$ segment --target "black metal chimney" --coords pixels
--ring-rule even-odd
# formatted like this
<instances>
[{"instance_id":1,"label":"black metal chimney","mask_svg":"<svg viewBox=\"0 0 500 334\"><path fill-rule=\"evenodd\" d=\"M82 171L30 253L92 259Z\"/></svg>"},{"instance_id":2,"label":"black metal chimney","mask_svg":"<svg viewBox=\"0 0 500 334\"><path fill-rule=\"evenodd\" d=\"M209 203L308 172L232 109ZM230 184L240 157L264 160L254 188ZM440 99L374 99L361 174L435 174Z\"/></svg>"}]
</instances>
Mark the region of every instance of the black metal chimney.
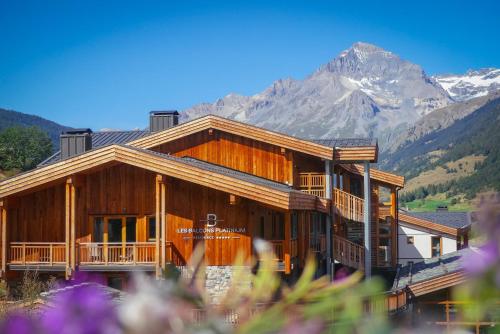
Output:
<instances>
[{"instance_id":1,"label":"black metal chimney","mask_svg":"<svg viewBox=\"0 0 500 334\"><path fill-rule=\"evenodd\" d=\"M60 136L60 143L61 159L66 159L83 153L91 149L92 149L92 136L91 138L92 130L90 129L73 129L75 130L64 131Z\"/></svg>"},{"instance_id":2,"label":"black metal chimney","mask_svg":"<svg viewBox=\"0 0 500 334\"><path fill-rule=\"evenodd\" d=\"M164 130L178 125L178 118L179 114L176 110L169 111L150 111L150 132L156 132Z\"/></svg>"}]
</instances>

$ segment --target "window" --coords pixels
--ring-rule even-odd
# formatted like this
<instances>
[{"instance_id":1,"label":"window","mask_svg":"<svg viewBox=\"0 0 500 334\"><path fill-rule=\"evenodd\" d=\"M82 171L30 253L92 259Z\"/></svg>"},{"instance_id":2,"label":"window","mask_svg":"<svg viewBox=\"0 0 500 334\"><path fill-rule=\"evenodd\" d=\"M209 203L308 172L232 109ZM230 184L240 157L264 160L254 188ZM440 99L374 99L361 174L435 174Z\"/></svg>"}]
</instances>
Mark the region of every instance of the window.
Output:
<instances>
[{"instance_id":1,"label":"window","mask_svg":"<svg viewBox=\"0 0 500 334\"><path fill-rule=\"evenodd\" d=\"M407 239L407 244L414 244L414 237L412 236L408 236Z\"/></svg>"},{"instance_id":2,"label":"window","mask_svg":"<svg viewBox=\"0 0 500 334\"><path fill-rule=\"evenodd\" d=\"M297 213L293 213L291 217L291 239L297 239L298 237L298 215Z\"/></svg>"},{"instance_id":3,"label":"window","mask_svg":"<svg viewBox=\"0 0 500 334\"><path fill-rule=\"evenodd\" d=\"M103 242L104 228L104 218L102 217L95 217L93 223L93 233L92 238L93 242Z\"/></svg>"},{"instance_id":4,"label":"window","mask_svg":"<svg viewBox=\"0 0 500 334\"><path fill-rule=\"evenodd\" d=\"M126 242L135 242L136 240L136 217L127 217L126 220Z\"/></svg>"},{"instance_id":5,"label":"window","mask_svg":"<svg viewBox=\"0 0 500 334\"><path fill-rule=\"evenodd\" d=\"M437 257L442 255L441 252L441 237L437 236L433 236L431 239L431 257Z\"/></svg>"},{"instance_id":6,"label":"window","mask_svg":"<svg viewBox=\"0 0 500 334\"><path fill-rule=\"evenodd\" d=\"M272 240L283 240L284 238L284 217L283 213L274 213L272 216L272 225L271 223L272 229Z\"/></svg>"},{"instance_id":7,"label":"window","mask_svg":"<svg viewBox=\"0 0 500 334\"><path fill-rule=\"evenodd\" d=\"M153 215L152 217L148 217L148 240L151 241L155 241L156 239L156 219Z\"/></svg>"}]
</instances>

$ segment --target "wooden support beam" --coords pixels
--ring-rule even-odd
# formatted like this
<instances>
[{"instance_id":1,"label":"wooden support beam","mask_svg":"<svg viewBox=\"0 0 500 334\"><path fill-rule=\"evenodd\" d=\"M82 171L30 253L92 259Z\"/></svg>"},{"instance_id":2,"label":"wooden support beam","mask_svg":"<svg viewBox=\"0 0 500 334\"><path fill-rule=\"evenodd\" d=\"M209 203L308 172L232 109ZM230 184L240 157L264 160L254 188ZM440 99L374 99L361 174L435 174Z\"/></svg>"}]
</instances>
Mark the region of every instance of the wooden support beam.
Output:
<instances>
[{"instance_id":1,"label":"wooden support beam","mask_svg":"<svg viewBox=\"0 0 500 334\"><path fill-rule=\"evenodd\" d=\"M391 204L390 210L391 220L391 263L394 268L397 264L398 252L398 232L397 209L397 191L395 187L392 187L390 196Z\"/></svg>"},{"instance_id":2,"label":"wooden support beam","mask_svg":"<svg viewBox=\"0 0 500 334\"><path fill-rule=\"evenodd\" d=\"M70 194L71 198L70 204L71 208L70 213L71 214L70 219L71 234L70 238L71 242L71 270L72 274L75 271L76 267L76 189L75 184L72 183L70 186L70 190L71 190Z\"/></svg>"},{"instance_id":3,"label":"wooden support beam","mask_svg":"<svg viewBox=\"0 0 500 334\"><path fill-rule=\"evenodd\" d=\"M65 269L65 278L68 280L71 274L70 253L70 235L71 213L71 185L72 181L71 178L68 178L65 185L65 264L66 262Z\"/></svg>"},{"instance_id":4,"label":"wooden support beam","mask_svg":"<svg viewBox=\"0 0 500 334\"><path fill-rule=\"evenodd\" d=\"M160 231L161 209L161 189L160 185L163 179L162 175L158 174L155 181L155 239L156 243L155 252L155 268L156 278L159 279L161 275L161 270L160 265L161 261L160 256L160 242L161 236Z\"/></svg>"},{"instance_id":5,"label":"wooden support beam","mask_svg":"<svg viewBox=\"0 0 500 334\"><path fill-rule=\"evenodd\" d=\"M286 212L284 216L285 217L284 226L284 258L285 274L290 274L291 272L291 212Z\"/></svg>"},{"instance_id":6,"label":"wooden support beam","mask_svg":"<svg viewBox=\"0 0 500 334\"><path fill-rule=\"evenodd\" d=\"M161 185L161 236L162 234L161 241L161 268L165 270L166 260L166 241L167 243L166 234L167 236L166 227L166 186L164 181L162 181L160 185Z\"/></svg>"},{"instance_id":7,"label":"wooden support beam","mask_svg":"<svg viewBox=\"0 0 500 334\"><path fill-rule=\"evenodd\" d=\"M365 258L365 278L371 278L371 229L371 197L370 174L370 162L366 161L364 165L364 236Z\"/></svg>"},{"instance_id":8,"label":"wooden support beam","mask_svg":"<svg viewBox=\"0 0 500 334\"><path fill-rule=\"evenodd\" d=\"M6 273L7 261L7 211L6 204L4 200L0 200L0 211L1 233L2 251L1 256L2 264L1 271L2 277L5 277Z\"/></svg>"}]
</instances>

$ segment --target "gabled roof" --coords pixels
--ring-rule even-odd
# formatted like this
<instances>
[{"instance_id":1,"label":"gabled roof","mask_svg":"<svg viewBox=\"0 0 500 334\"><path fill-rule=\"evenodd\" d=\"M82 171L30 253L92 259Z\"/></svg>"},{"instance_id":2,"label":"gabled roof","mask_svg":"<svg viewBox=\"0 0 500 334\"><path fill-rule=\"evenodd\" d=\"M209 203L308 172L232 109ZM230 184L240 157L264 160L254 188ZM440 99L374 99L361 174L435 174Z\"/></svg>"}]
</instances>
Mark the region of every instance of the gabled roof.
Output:
<instances>
[{"instance_id":1,"label":"gabled roof","mask_svg":"<svg viewBox=\"0 0 500 334\"><path fill-rule=\"evenodd\" d=\"M406 223L439 232L456 236L461 234L469 229L471 225L471 220L470 213L466 212L439 211L435 212L413 212L400 210L398 217L401 222Z\"/></svg>"},{"instance_id":2,"label":"gabled roof","mask_svg":"<svg viewBox=\"0 0 500 334\"><path fill-rule=\"evenodd\" d=\"M394 292L405 288L409 289L413 295L418 296L459 284L465 281L466 277L462 263L463 257L472 252L478 251L470 248L466 248L458 251L446 254L442 256L429 259L416 263L411 263L398 269L392 289Z\"/></svg>"},{"instance_id":3,"label":"gabled roof","mask_svg":"<svg viewBox=\"0 0 500 334\"><path fill-rule=\"evenodd\" d=\"M189 158L180 158L139 148L122 145L112 145L92 150L67 160L54 163L4 180L0 182L0 198L21 192L32 188L63 179L69 176L103 165L114 162L124 163L183 180L222 191L284 209L320 209L316 197L293 189L287 185L265 179L228 168Z\"/></svg>"},{"instance_id":4,"label":"gabled roof","mask_svg":"<svg viewBox=\"0 0 500 334\"><path fill-rule=\"evenodd\" d=\"M92 149L97 149L106 146L116 144L124 144L131 141L150 135L150 131L140 130L134 130L130 131L103 131L95 132L91 133L92 145ZM39 166L47 165L61 160L60 150L39 164Z\"/></svg>"},{"instance_id":5,"label":"gabled roof","mask_svg":"<svg viewBox=\"0 0 500 334\"><path fill-rule=\"evenodd\" d=\"M405 177L395 174L383 171L370 167L370 178L379 182L385 184L396 186L401 188L404 187ZM342 164L339 166L351 173L358 175L363 176L364 172L364 166L359 164Z\"/></svg>"},{"instance_id":6,"label":"gabled roof","mask_svg":"<svg viewBox=\"0 0 500 334\"><path fill-rule=\"evenodd\" d=\"M378 150L376 143L372 140L364 141L360 142L363 146L356 146L351 143L345 147L334 147L322 144L309 140L301 139L280 133L239 122L213 115L208 115L193 120L127 143L132 146L149 149L203 130L214 129L264 142L281 147L329 160L334 159L338 161L367 161L376 162ZM370 145L365 146L368 142Z\"/></svg>"}]
</instances>

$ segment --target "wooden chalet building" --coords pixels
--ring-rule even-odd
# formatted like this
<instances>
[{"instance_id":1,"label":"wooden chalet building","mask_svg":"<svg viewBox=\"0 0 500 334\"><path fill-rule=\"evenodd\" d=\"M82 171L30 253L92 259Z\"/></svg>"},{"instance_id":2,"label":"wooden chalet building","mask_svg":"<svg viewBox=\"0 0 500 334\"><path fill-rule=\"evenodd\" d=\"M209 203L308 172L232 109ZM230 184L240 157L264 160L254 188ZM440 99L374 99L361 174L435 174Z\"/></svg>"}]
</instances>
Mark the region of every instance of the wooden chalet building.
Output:
<instances>
[{"instance_id":1,"label":"wooden chalet building","mask_svg":"<svg viewBox=\"0 0 500 334\"><path fill-rule=\"evenodd\" d=\"M322 272L330 274L335 262L370 273L373 268L395 268L397 264L397 192L405 184L402 177L371 168L369 164L377 162L378 150L376 141L369 139L304 140L212 115L178 124L178 112L151 112L149 131L93 132L87 129L71 131L61 135L61 150L33 170L0 181L1 253L1 274L4 279L15 279L27 268L72 277L76 271L97 271L110 276L135 270L149 271L158 275L168 262L183 267L198 243L204 243L206 265L211 266L231 266L238 251L249 257L253 254L252 240L257 237L270 241L284 275L290 275L300 271L309 252L315 253ZM386 196L390 205L382 205L381 196Z\"/></svg>"}]
</instances>

